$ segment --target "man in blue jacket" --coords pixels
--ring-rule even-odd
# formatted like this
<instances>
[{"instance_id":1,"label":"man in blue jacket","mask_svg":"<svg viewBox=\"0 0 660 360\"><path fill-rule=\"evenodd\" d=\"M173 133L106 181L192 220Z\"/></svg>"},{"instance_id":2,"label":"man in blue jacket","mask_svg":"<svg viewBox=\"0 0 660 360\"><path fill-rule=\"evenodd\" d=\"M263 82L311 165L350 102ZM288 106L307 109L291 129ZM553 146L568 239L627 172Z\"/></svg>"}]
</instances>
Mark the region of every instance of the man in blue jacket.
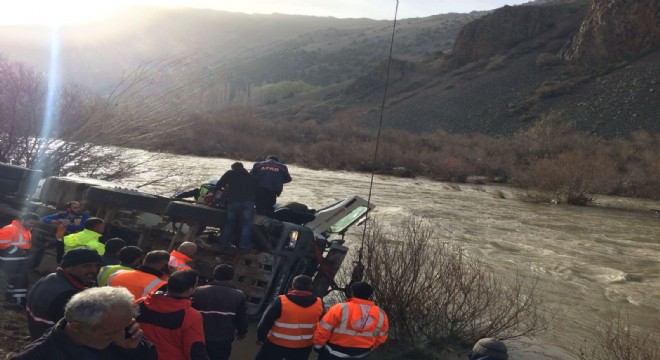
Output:
<instances>
[{"instance_id":1,"label":"man in blue jacket","mask_svg":"<svg viewBox=\"0 0 660 360\"><path fill-rule=\"evenodd\" d=\"M42 222L49 224L57 225L58 229L56 233L56 240L57 262L60 262L64 253L64 248L63 237L75 233L82 231L85 227L85 222L90 216L88 213L83 211L79 202L75 201L72 201L68 203L65 211L42 217Z\"/></svg>"},{"instance_id":2,"label":"man in blue jacket","mask_svg":"<svg viewBox=\"0 0 660 360\"><path fill-rule=\"evenodd\" d=\"M255 179L257 183L255 201L256 213L262 215L272 217L276 200L281 194L285 183L289 183L292 180L287 168L275 155L269 155L265 161L255 163L250 173Z\"/></svg>"}]
</instances>

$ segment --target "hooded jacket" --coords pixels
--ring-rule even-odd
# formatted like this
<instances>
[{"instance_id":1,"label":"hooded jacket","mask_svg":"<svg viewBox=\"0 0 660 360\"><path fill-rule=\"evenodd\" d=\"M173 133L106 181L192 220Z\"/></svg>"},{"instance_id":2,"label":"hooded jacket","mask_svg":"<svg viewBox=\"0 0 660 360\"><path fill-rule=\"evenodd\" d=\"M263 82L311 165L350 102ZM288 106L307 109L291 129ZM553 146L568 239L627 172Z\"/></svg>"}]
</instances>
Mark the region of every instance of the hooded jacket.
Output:
<instances>
[{"instance_id":1,"label":"hooded jacket","mask_svg":"<svg viewBox=\"0 0 660 360\"><path fill-rule=\"evenodd\" d=\"M280 318L282 314L282 301L278 296L265 311L260 322L259 323L257 331L257 340L266 342L268 334L278 318ZM306 308L308 308L316 304L318 298L313 293L304 291L293 290L285 295L287 299L299 306Z\"/></svg>"},{"instance_id":2,"label":"hooded jacket","mask_svg":"<svg viewBox=\"0 0 660 360\"><path fill-rule=\"evenodd\" d=\"M31 245L31 233L26 229L22 226L19 220L13 220L11 224L4 227L0 229L0 250L3 250L13 246L26 250L30 249Z\"/></svg>"},{"instance_id":3,"label":"hooded jacket","mask_svg":"<svg viewBox=\"0 0 660 360\"><path fill-rule=\"evenodd\" d=\"M190 299L182 299L170 297L160 291L137 300L141 312L137 318L146 339L153 343L156 347L159 360L208 360L205 345L202 315L196 310L192 308Z\"/></svg>"}]
</instances>

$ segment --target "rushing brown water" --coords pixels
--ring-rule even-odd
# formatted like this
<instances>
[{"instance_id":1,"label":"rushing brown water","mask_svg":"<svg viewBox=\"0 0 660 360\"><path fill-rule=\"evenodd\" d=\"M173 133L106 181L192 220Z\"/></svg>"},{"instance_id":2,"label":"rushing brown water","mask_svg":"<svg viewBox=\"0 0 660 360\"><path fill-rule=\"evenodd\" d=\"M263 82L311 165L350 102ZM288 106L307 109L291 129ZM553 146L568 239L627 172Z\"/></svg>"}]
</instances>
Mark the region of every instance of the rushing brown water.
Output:
<instances>
[{"instance_id":1,"label":"rushing brown water","mask_svg":"<svg viewBox=\"0 0 660 360\"><path fill-rule=\"evenodd\" d=\"M598 197L599 207L579 207L524 203L517 199L515 189L499 186L453 185L422 179L407 179L377 176L374 182L372 201L377 207L373 213L383 223L398 224L410 215L423 217L437 226L436 234L445 241L453 241L465 248L470 255L482 259L505 277L516 271L540 277L539 285L548 306L558 309L559 315L553 331L532 338L509 342L512 360L543 359L576 359L577 347L592 336L593 330L598 324L611 318L614 310L621 309L629 313L631 323L644 331L650 330L660 317L660 218L648 209L660 209L660 202L604 197ZM280 202L298 201L317 208L328 205L351 194L368 197L370 175L337 171L316 171L289 165L293 182L286 185ZM206 179L222 175L234 160L168 155L166 159L145 164L146 172L128 179L126 185L136 185L164 177L165 181L145 186L144 190L169 196L188 186L196 186ZM504 193L504 199L495 196L498 191ZM244 162L247 169L251 167L251 162ZM358 239L352 239L356 249Z\"/></svg>"}]
</instances>

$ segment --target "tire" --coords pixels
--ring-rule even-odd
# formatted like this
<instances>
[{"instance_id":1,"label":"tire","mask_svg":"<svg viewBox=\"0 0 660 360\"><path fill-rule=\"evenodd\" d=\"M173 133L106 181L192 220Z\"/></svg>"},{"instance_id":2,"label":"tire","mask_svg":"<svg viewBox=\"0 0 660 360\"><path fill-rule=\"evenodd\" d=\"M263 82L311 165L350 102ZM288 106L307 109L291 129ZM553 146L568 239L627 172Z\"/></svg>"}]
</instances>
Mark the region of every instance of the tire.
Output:
<instances>
[{"instance_id":1,"label":"tire","mask_svg":"<svg viewBox=\"0 0 660 360\"><path fill-rule=\"evenodd\" d=\"M227 215L226 210L214 208L205 205L176 201L171 201L167 207L165 214L173 218L174 221L189 220L198 221L203 223L208 226L221 227L225 224Z\"/></svg>"},{"instance_id":2,"label":"tire","mask_svg":"<svg viewBox=\"0 0 660 360\"><path fill-rule=\"evenodd\" d=\"M85 199L90 202L97 204L114 205L118 207L156 214L163 214L168 206L170 199L165 197L138 192L134 190L130 190L118 188L99 187L93 186L88 189L85 195Z\"/></svg>"}]
</instances>

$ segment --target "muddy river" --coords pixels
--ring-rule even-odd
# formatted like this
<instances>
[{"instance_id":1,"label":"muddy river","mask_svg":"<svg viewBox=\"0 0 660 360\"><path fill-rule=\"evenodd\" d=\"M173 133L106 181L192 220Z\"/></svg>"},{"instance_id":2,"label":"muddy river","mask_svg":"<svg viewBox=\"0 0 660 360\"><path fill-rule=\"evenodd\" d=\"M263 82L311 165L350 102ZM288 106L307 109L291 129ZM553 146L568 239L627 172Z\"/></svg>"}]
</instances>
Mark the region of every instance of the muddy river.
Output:
<instances>
[{"instance_id":1,"label":"muddy river","mask_svg":"<svg viewBox=\"0 0 660 360\"><path fill-rule=\"evenodd\" d=\"M630 322L643 330L651 330L660 317L660 219L649 208L660 209L660 202L604 197L597 198L598 207L580 207L525 203L518 200L515 189L500 186L454 185L422 179L405 179L378 175L374 182L372 201L377 207L373 213L383 223L397 224L412 214L431 221L437 228L436 234L444 241L452 241L464 247L470 255L482 259L505 277L516 271L537 275L547 304L558 309L559 315L553 331L509 343L512 360L541 359L576 359L577 347L590 337L599 322L609 319L615 309L622 309L630 314ZM290 165L293 182L285 186L280 202L298 201L317 208L328 205L352 193L367 197L371 175L337 171L316 171ZM234 160L170 155L146 164L143 172L126 180L126 185L138 185L158 179L166 179L143 187L146 191L167 195L222 174ZM348 246L358 247L358 239L348 240ZM504 199L495 196L498 191L504 194ZM244 162L248 169L252 162ZM135 156L145 156L140 151Z\"/></svg>"}]
</instances>

